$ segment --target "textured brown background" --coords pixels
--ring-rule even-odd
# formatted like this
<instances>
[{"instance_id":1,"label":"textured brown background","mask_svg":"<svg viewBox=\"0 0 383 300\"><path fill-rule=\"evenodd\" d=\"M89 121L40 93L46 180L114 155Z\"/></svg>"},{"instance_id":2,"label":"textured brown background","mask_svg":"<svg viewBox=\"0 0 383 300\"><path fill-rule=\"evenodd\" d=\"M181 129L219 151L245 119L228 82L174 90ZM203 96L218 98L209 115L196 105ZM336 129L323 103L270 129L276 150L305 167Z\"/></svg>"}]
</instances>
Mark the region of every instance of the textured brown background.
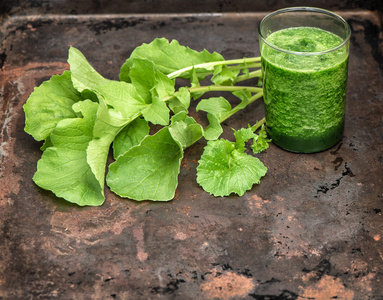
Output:
<instances>
[{"instance_id":1,"label":"textured brown background","mask_svg":"<svg viewBox=\"0 0 383 300\"><path fill-rule=\"evenodd\" d=\"M382 11L381 1L106 1L14 1L7 0L0 3L0 245L0 299L358 299L383 299L383 182ZM177 40L182 44L198 50L218 51L228 58L259 55L256 27L266 12L292 5L318 6L336 11L348 21L352 29L346 125L343 141L331 149L321 153L305 155L286 152L273 145L259 157L270 170L262 182L242 197L214 198L203 191L195 181L197 162L206 143L202 140L187 150L182 165L175 200L166 203L138 202L118 198L106 190L106 202L102 207L81 207L71 205L34 185L32 178L41 155L40 144L23 131L24 123L23 105L35 86L68 68L66 63L68 47L72 45L80 49L98 71L106 77L116 79L121 65L136 46L160 36ZM225 122L224 137L231 138L231 128L238 129L263 117L263 105L259 102Z\"/></svg>"}]
</instances>

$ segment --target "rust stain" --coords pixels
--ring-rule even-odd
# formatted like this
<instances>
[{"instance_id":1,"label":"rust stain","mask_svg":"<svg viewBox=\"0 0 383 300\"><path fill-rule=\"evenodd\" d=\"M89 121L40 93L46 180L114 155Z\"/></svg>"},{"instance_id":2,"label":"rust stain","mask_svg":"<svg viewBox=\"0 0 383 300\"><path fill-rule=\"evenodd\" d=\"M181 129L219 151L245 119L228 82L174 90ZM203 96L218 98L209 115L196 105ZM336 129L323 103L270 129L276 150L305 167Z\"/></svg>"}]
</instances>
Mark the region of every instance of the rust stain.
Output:
<instances>
[{"instance_id":1,"label":"rust stain","mask_svg":"<svg viewBox=\"0 0 383 300\"><path fill-rule=\"evenodd\" d=\"M274 226L270 231L270 243L273 247L271 254L277 258L275 259L281 259L297 257L301 257L306 255L311 256L319 256L321 253L321 249L315 245L311 245L310 238L306 236L304 223L302 224L299 216L295 210L291 208L289 202L281 196L275 195L275 200L272 201L264 199L257 195L254 195L249 198L247 203L250 210L254 213L265 216L271 216L274 220Z\"/></svg>"},{"instance_id":2,"label":"rust stain","mask_svg":"<svg viewBox=\"0 0 383 300\"><path fill-rule=\"evenodd\" d=\"M65 70L69 69L69 64L61 62L52 62L48 63L48 62L43 63L37 62L32 62L22 67L15 68L6 64L2 67L3 79L3 83L7 82L6 81L20 77L25 77L26 80L31 80L33 81L35 77L29 78L27 73L35 73L44 74L44 76L49 76L61 73ZM27 85L33 88L35 85Z\"/></svg>"},{"instance_id":3,"label":"rust stain","mask_svg":"<svg viewBox=\"0 0 383 300\"><path fill-rule=\"evenodd\" d=\"M182 212L186 214L188 216L191 209L191 207L190 206L186 206L181 208Z\"/></svg>"},{"instance_id":4,"label":"rust stain","mask_svg":"<svg viewBox=\"0 0 383 300\"><path fill-rule=\"evenodd\" d=\"M46 249L50 255L55 256L68 255L72 255L76 253L85 245L94 245L109 239L113 236L120 235L124 228L132 226L136 220L131 217L130 211L123 207L106 202L102 210L93 208L79 208L75 206L64 212L56 211L52 214L50 222L51 227L50 234L43 237L44 249Z\"/></svg>"},{"instance_id":5,"label":"rust stain","mask_svg":"<svg viewBox=\"0 0 383 300\"><path fill-rule=\"evenodd\" d=\"M357 279L359 279L355 284L355 285L357 288L357 290L361 291L365 294L371 296L370 300L371 299L373 299L372 292L373 292L372 283L372 282L377 280L376 277L376 273L374 272L372 272L360 278Z\"/></svg>"},{"instance_id":6,"label":"rust stain","mask_svg":"<svg viewBox=\"0 0 383 300\"><path fill-rule=\"evenodd\" d=\"M308 299L323 300L333 299L344 300L350 300L354 299L354 292L345 288L340 279L332 276L324 275L320 281L316 283L305 288L300 287L303 289L303 293L298 298L298 300Z\"/></svg>"},{"instance_id":7,"label":"rust stain","mask_svg":"<svg viewBox=\"0 0 383 300\"><path fill-rule=\"evenodd\" d=\"M248 206L251 211L255 213L258 213L262 215L266 214L268 210L268 208L267 206L272 202L268 200L262 198L257 195L253 195L248 201Z\"/></svg>"},{"instance_id":8,"label":"rust stain","mask_svg":"<svg viewBox=\"0 0 383 300\"><path fill-rule=\"evenodd\" d=\"M177 213L181 212L187 216L189 216L190 210L191 212L191 207L189 206L184 206L180 208L177 208L175 209ZM173 202L174 203L175 203L174 199Z\"/></svg>"},{"instance_id":9,"label":"rust stain","mask_svg":"<svg viewBox=\"0 0 383 300\"><path fill-rule=\"evenodd\" d=\"M310 177L315 178L319 178L320 175L321 177L322 172L320 171L326 171L326 165L322 162L321 162L314 158L306 158L304 159L300 159L294 160L294 163L289 165L288 168L288 173L291 177L296 178L297 178L296 174L299 174L303 171L308 172L310 173Z\"/></svg>"},{"instance_id":10,"label":"rust stain","mask_svg":"<svg viewBox=\"0 0 383 300\"><path fill-rule=\"evenodd\" d=\"M185 158L185 156L181 161L181 167L186 169L187 170L191 170L192 168L189 164L189 163Z\"/></svg>"},{"instance_id":11,"label":"rust stain","mask_svg":"<svg viewBox=\"0 0 383 300\"><path fill-rule=\"evenodd\" d=\"M214 269L211 273L207 279L207 281L200 285L200 287L205 298L206 299L222 299L220 300L239 299L245 297L255 288L255 284L253 283L252 279L242 275L239 275L230 271L223 274L219 273Z\"/></svg>"},{"instance_id":12,"label":"rust stain","mask_svg":"<svg viewBox=\"0 0 383 300\"><path fill-rule=\"evenodd\" d=\"M179 199L179 193L180 195L178 188L177 190L176 188L175 193L173 200L173 203L177 202L175 201Z\"/></svg>"},{"instance_id":13,"label":"rust stain","mask_svg":"<svg viewBox=\"0 0 383 300\"><path fill-rule=\"evenodd\" d=\"M16 129L16 124L15 119L19 118L22 113L22 107L33 90L36 78L48 77L62 72L69 67L66 63L56 62L51 63L32 63L20 68L11 68L6 65L4 65L0 73L0 83L3 95L2 105L0 113L0 169L0 178L1 182L0 187L0 207L6 205L12 205L12 199L8 196L12 193L17 195L20 189L19 182L22 180L21 175L15 175L12 171L15 166L19 166L23 163L23 159L15 155L13 151L16 140L13 133Z\"/></svg>"},{"instance_id":14,"label":"rust stain","mask_svg":"<svg viewBox=\"0 0 383 300\"><path fill-rule=\"evenodd\" d=\"M51 220L52 232L59 233L65 233L66 236L73 237L81 237L84 241L88 241L89 244L93 244L92 240L93 240L95 236L100 236L105 233L109 235L112 233L117 235L121 234L123 228L127 227L132 225L134 221L131 217L129 211L120 209L118 206L111 206L102 210L90 209L77 209L77 207L73 207L71 211L63 212L56 211L52 216Z\"/></svg>"},{"instance_id":15,"label":"rust stain","mask_svg":"<svg viewBox=\"0 0 383 300\"><path fill-rule=\"evenodd\" d=\"M142 262L146 260L148 258L148 254L144 251L144 232L142 227L141 226L133 229L133 234L137 241L137 247L136 245L137 251L137 259Z\"/></svg>"},{"instance_id":16,"label":"rust stain","mask_svg":"<svg viewBox=\"0 0 383 300\"><path fill-rule=\"evenodd\" d=\"M379 249L378 248L378 252L381 259L383 260L383 254L381 250Z\"/></svg>"},{"instance_id":17,"label":"rust stain","mask_svg":"<svg viewBox=\"0 0 383 300\"><path fill-rule=\"evenodd\" d=\"M188 238L188 235L182 232L176 232L175 236L175 240L184 240Z\"/></svg>"}]
</instances>

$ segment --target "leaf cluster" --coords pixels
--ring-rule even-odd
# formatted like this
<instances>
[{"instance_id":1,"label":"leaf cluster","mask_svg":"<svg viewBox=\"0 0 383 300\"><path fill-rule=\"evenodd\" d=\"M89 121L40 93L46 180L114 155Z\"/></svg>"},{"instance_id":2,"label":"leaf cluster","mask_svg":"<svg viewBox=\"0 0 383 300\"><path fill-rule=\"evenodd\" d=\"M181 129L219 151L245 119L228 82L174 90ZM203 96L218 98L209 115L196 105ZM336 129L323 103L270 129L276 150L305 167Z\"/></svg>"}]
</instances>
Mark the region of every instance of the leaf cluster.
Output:
<instances>
[{"instance_id":1,"label":"leaf cluster","mask_svg":"<svg viewBox=\"0 0 383 300\"><path fill-rule=\"evenodd\" d=\"M197 180L205 190L217 196L224 196L233 193L242 194L266 174L266 169L259 160L244 153L244 143L251 139L255 140L252 147L255 153L266 149L268 141L262 123L234 132L237 142L233 143L218 139L222 132L220 123L262 96L262 89L258 87L237 86L238 82L260 75L260 70L250 72L250 68L259 68L259 58L242 59L228 61L216 52L211 53L205 50L199 52L181 45L177 42L159 38L148 44L143 44L135 49L123 65L118 80L106 79L96 71L78 49L70 47L68 56L69 70L50 78L34 90L24 106L25 118L25 131L39 141L43 141L42 156L38 163L33 179L38 186L78 205L100 205L105 201L104 190L105 181L111 190L120 196L136 200L167 201L173 199L178 183L178 176L184 150L203 137L209 141L198 167ZM205 111L210 124L205 128L189 115L190 101L202 98L197 106L197 111ZM212 91L229 91L240 99L240 104L234 107L223 97L206 98L204 94ZM175 89L176 78L189 79L190 85ZM150 124L161 125L161 129L154 134L150 135ZM112 146L114 162L107 166L107 157ZM220 182L210 182L205 178L213 173L215 178L223 178ZM211 85L201 87L201 83L208 75L211 80ZM221 160L226 155L230 162ZM254 133L260 128L259 134ZM207 160L215 165L210 165Z\"/></svg>"}]
</instances>

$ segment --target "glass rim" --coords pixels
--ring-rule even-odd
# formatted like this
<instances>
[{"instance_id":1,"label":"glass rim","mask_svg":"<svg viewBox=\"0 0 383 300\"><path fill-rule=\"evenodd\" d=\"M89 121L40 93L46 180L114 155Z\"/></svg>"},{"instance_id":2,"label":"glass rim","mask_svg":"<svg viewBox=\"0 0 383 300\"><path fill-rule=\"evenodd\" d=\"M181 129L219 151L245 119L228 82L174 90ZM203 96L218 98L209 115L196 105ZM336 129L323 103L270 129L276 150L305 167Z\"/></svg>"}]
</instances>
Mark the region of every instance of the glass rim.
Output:
<instances>
[{"instance_id":1,"label":"glass rim","mask_svg":"<svg viewBox=\"0 0 383 300\"><path fill-rule=\"evenodd\" d=\"M259 23L258 28L258 33L263 42L270 47L278 51L283 52L289 54L307 56L311 56L324 54L332 52L342 48L345 44L349 42L351 34L351 29L349 25L342 17L335 13L321 8L301 6L302 7L291 7L280 9L268 14L264 17L262 19ZM269 18L282 13L289 12L299 12L297 11L306 12L313 12L325 14L333 17L339 21L344 24L347 29L347 35L339 45L323 51L313 52L304 52L292 51L280 48L269 42L266 39L261 32L261 26L265 20L269 19Z\"/></svg>"}]
</instances>

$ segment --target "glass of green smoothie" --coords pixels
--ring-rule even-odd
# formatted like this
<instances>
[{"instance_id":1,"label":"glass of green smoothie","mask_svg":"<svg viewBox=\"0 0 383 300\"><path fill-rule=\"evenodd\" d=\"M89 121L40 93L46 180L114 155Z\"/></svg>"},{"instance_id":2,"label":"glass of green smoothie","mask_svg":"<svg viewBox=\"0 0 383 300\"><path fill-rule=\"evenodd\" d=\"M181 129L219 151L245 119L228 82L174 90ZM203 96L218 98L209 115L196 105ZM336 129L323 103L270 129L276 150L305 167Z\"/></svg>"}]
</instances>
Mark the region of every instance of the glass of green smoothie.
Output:
<instances>
[{"instance_id":1,"label":"glass of green smoothie","mask_svg":"<svg viewBox=\"0 0 383 300\"><path fill-rule=\"evenodd\" d=\"M262 61L262 74L265 109L267 132L274 143L285 150L301 153L311 153L325 150L337 144L342 139L345 117L345 109L349 48L349 43L351 32L350 27L344 19L330 11L309 7L293 7L276 11L264 17L259 25L260 49Z\"/></svg>"}]
</instances>

